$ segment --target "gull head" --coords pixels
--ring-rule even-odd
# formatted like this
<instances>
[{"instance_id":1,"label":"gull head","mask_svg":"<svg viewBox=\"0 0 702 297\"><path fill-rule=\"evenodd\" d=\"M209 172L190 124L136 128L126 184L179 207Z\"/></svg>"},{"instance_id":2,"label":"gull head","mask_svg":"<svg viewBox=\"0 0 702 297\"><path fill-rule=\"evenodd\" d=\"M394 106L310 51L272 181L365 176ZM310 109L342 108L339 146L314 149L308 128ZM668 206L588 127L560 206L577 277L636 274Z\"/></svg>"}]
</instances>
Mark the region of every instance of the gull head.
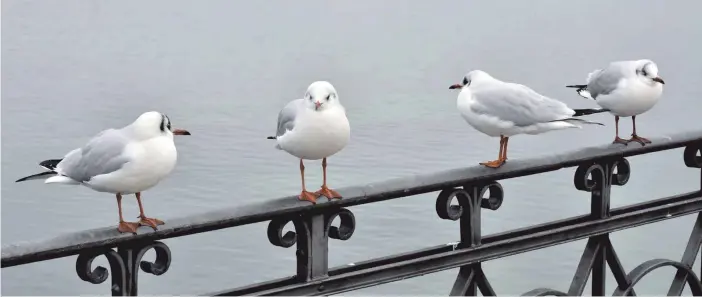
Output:
<instances>
[{"instance_id":1,"label":"gull head","mask_svg":"<svg viewBox=\"0 0 702 297\"><path fill-rule=\"evenodd\" d=\"M654 62L650 60L645 59L637 61L636 74L644 79L652 85L657 84L655 83L665 84L664 80L658 75L658 67Z\"/></svg>"},{"instance_id":2,"label":"gull head","mask_svg":"<svg viewBox=\"0 0 702 297\"><path fill-rule=\"evenodd\" d=\"M451 85L448 89L461 89L467 87L468 87L472 84L486 80L492 78L489 74L483 71L479 70L472 70L465 75L461 83Z\"/></svg>"},{"instance_id":3,"label":"gull head","mask_svg":"<svg viewBox=\"0 0 702 297\"><path fill-rule=\"evenodd\" d=\"M338 95L335 89L332 84L326 81L316 81L309 86L306 93L304 98L307 106L312 109L316 111L322 111L339 104L339 100Z\"/></svg>"},{"instance_id":4,"label":"gull head","mask_svg":"<svg viewBox=\"0 0 702 297\"><path fill-rule=\"evenodd\" d=\"M189 131L181 129L173 129L171 123L170 118L166 115L160 112L154 111L144 113L137 118L131 125L134 128L138 135L141 135L147 138L166 135L171 137L174 135L192 135Z\"/></svg>"}]
</instances>

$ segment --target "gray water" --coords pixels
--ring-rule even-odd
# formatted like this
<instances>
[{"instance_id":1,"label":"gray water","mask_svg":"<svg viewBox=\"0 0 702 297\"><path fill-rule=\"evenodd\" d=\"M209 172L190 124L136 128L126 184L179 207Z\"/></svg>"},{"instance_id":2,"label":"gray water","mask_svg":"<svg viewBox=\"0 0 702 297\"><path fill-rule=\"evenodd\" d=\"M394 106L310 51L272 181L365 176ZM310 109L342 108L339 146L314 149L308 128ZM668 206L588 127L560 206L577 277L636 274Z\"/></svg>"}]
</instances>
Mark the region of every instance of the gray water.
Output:
<instances>
[{"instance_id":1,"label":"gray water","mask_svg":"<svg viewBox=\"0 0 702 297\"><path fill-rule=\"evenodd\" d=\"M649 58L657 62L666 84L662 101L637 121L640 135L653 137L699 128L702 38L701 1L459 1L61 1L2 1L2 242L7 243L42 239L78 230L117 225L115 197L80 187L48 185L37 182L13 183L17 178L40 171L38 161L62 156L105 128L126 126L145 110L167 112L176 127L186 128L194 135L176 139L180 159L173 175L143 195L147 214L164 220L299 193L298 161L264 138L274 132L278 110L288 101L300 97L311 82L325 79L335 84L352 126L351 144L329 160L329 184L335 188L478 164L496 157L499 142L468 127L455 109L456 92L447 89L471 69L482 69L503 80L522 83L575 108L596 107L563 85L582 82L590 71L613 60ZM166 240L173 253L172 267L164 276L140 275L140 294L198 294L294 274L294 250L270 246L265 235L266 223ZM330 266L335 266L458 240L458 224L438 218L434 210L436 193L353 207L358 225L351 240L330 242ZM588 194L573 189L572 168L546 174L502 181L507 195L499 211L483 213L484 235L589 212ZM519 294L540 286L567 290L585 244L584 240L485 263L485 272L498 294ZM632 172L630 184L613 190L613 208L693 189L699 184L699 173L683 166L681 149L631 158ZM74 273L75 257L2 269L2 295L48 295L109 294L109 283L94 285L81 281ZM613 243L626 270L652 258L680 259L695 217L688 216L612 234ZM599 114L589 118L608 125L513 138L510 142L510 159L521 159L609 143L615 134L611 115ZM353 292L348 295L444 295L450 290L456 269ZM636 287L640 295L666 294L674 269L661 269L651 274ZM307 178L310 189L321 184L320 162L307 162ZM125 218L136 217L138 209L133 198L125 199ZM630 119L621 121L622 136L630 135ZM607 293L615 289L610 275Z\"/></svg>"}]
</instances>

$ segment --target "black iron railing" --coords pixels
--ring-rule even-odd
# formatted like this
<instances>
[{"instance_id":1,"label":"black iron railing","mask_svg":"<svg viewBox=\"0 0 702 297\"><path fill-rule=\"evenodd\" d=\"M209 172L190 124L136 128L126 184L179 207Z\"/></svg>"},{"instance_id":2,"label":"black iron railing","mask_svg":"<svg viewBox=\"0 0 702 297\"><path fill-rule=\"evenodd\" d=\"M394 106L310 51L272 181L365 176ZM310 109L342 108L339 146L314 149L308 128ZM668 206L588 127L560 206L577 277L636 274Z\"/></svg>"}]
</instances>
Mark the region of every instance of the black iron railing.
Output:
<instances>
[{"instance_id":1,"label":"black iron railing","mask_svg":"<svg viewBox=\"0 0 702 297\"><path fill-rule=\"evenodd\" d=\"M651 145L610 145L528 160L513 160L498 170L478 166L404 178L362 186L340 189L345 198L315 205L299 201L294 197L286 197L262 203L236 207L169 221L156 232L142 228L137 235L120 234L113 228L96 229L65 235L49 240L34 243L2 246L2 268L77 255L76 272L82 280L98 284L110 279L112 295L136 295L138 270L157 275L167 272L171 261L170 249L159 240L268 221L268 238L272 244L286 248L296 246L297 270L295 276L207 294L212 295L328 295L386 283L453 268L460 268L450 295L476 295L478 289L484 295L496 295L481 267L482 262L585 238L589 239L567 292L546 288L529 291L524 295L582 295L588 278L592 277L592 295L604 295L606 268L611 269L617 283L614 295L633 295L633 286L648 273L660 267L671 266L677 270L667 295L681 295L686 285L695 296L702 296L701 271L698 275L691 269L702 245L702 145L702 130L654 140ZM455 245L443 245L334 268L328 268L328 239L348 240L352 235L356 224L354 215L347 207L431 192L440 191L436 203L436 212L440 218L460 222L460 242ZM576 189L591 193L591 214L485 236L481 235L481 213L483 209L498 210L503 200L504 192L499 180L558 170L567 167L577 167L574 179ZM610 187L625 185L629 179L630 167L626 157L684 147L682 165L695 169L690 174L700 174L700 190L618 208L610 209ZM611 232L695 213L697 218L681 260L655 259L643 263L627 273L608 237ZM103 267L91 268L92 260L104 255L109 261L109 270ZM157 254L155 262L142 261L143 253L153 248ZM283 227L291 222L295 231L283 232Z\"/></svg>"}]
</instances>

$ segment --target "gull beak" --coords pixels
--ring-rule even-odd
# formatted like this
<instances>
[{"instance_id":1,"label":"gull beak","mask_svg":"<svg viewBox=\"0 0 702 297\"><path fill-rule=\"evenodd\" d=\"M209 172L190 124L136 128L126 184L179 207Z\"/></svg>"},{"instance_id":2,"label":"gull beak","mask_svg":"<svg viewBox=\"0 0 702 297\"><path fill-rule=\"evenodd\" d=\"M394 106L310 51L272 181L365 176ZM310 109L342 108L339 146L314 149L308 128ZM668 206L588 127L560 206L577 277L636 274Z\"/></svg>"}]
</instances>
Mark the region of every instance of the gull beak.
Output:
<instances>
[{"instance_id":1,"label":"gull beak","mask_svg":"<svg viewBox=\"0 0 702 297\"><path fill-rule=\"evenodd\" d=\"M658 82L662 84L665 84L664 80L660 77L656 77L652 79L653 81Z\"/></svg>"},{"instance_id":2,"label":"gull beak","mask_svg":"<svg viewBox=\"0 0 702 297\"><path fill-rule=\"evenodd\" d=\"M317 101L314 102L315 106L315 110L318 110L322 104L321 102Z\"/></svg>"},{"instance_id":3,"label":"gull beak","mask_svg":"<svg viewBox=\"0 0 702 297\"><path fill-rule=\"evenodd\" d=\"M192 134L188 131L183 129L175 129L171 132L175 135L190 135Z\"/></svg>"},{"instance_id":4,"label":"gull beak","mask_svg":"<svg viewBox=\"0 0 702 297\"><path fill-rule=\"evenodd\" d=\"M464 86L460 84L455 84L453 85L452 85L448 88L451 89L460 89Z\"/></svg>"}]
</instances>

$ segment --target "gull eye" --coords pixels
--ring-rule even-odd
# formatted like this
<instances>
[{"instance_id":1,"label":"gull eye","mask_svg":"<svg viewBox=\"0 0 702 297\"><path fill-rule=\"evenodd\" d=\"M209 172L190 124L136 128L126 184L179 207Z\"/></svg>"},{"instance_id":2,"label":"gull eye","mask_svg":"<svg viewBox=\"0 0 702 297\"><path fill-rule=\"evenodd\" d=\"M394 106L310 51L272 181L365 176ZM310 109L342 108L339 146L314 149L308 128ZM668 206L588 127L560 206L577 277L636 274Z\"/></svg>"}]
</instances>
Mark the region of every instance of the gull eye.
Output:
<instances>
[{"instance_id":1,"label":"gull eye","mask_svg":"<svg viewBox=\"0 0 702 297\"><path fill-rule=\"evenodd\" d=\"M463 81L463 85L466 86L470 84L470 81L466 78L468 77L464 77Z\"/></svg>"},{"instance_id":2,"label":"gull eye","mask_svg":"<svg viewBox=\"0 0 702 297\"><path fill-rule=\"evenodd\" d=\"M328 101L330 100L331 94L329 94L326 98L327 102Z\"/></svg>"}]
</instances>

